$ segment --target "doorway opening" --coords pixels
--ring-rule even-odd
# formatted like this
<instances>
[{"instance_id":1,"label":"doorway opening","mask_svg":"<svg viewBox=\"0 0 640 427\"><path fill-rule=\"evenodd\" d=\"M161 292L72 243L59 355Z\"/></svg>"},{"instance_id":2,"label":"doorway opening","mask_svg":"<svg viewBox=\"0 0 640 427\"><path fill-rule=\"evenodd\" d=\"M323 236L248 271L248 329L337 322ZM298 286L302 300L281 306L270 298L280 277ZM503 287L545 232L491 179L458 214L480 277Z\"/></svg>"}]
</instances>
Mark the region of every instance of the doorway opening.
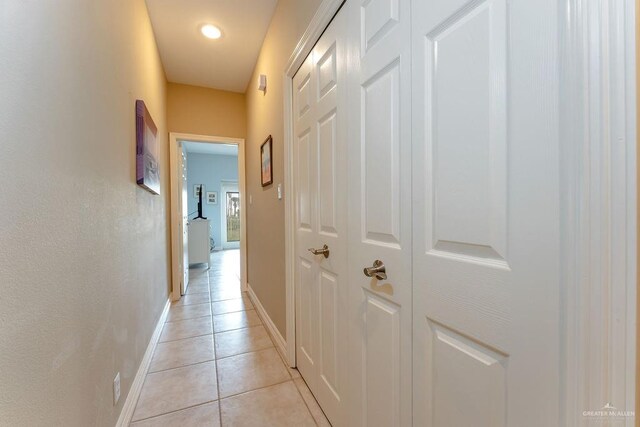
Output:
<instances>
[{"instance_id":1,"label":"doorway opening","mask_svg":"<svg viewBox=\"0 0 640 427\"><path fill-rule=\"evenodd\" d=\"M172 273L172 300L179 300L186 292L189 285L189 268L210 268L212 257L233 261L234 266L225 266L226 269L232 268L239 278L242 290L246 290L246 213L244 200L245 188L244 176L245 172L244 139L210 136L170 133Z\"/></svg>"},{"instance_id":2,"label":"doorway opening","mask_svg":"<svg viewBox=\"0 0 640 427\"><path fill-rule=\"evenodd\" d=\"M220 195L221 239L222 248L227 250L230 249L239 249L240 241L241 214L240 197L237 181L222 181Z\"/></svg>"}]
</instances>

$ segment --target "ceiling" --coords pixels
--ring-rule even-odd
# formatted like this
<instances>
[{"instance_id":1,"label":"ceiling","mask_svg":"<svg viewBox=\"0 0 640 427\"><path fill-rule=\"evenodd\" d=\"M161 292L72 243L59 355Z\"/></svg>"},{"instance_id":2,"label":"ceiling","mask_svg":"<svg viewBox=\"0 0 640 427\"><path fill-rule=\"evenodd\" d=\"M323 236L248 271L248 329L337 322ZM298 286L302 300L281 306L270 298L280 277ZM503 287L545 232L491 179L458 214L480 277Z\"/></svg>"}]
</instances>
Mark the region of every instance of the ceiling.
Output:
<instances>
[{"instance_id":1,"label":"ceiling","mask_svg":"<svg viewBox=\"0 0 640 427\"><path fill-rule=\"evenodd\" d=\"M219 155L238 156L238 146L233 144L191 142L187 141L183 141L183 145L188 153L210 154Z\"/></svg>"},{"instance_id":2,"label":"ceiling","mask_svg":"<svg viewBox=\"0 0 640 427\"><path fill-rule=\"evenodd\" d=\"M146 2L158 47L167 78L170 82L186 84L244 93L247 87L263 41L278 0L146 0ZM213 24L219 27L223 34L221 38L216 40L206 39L199 30L203 24Z\"/></svg>"}]
</instances>

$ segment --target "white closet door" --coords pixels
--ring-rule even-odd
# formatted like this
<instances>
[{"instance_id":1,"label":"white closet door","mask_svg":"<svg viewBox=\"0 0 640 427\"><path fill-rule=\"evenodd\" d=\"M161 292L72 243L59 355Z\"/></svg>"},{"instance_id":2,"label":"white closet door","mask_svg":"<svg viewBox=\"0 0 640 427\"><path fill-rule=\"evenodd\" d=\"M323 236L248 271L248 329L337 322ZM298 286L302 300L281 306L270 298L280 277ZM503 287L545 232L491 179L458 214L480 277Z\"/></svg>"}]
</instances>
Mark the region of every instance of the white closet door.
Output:
<instances>
[{"instance_id":1,"label":"white closet door","mask_svg":"<svg viewBox=\"0 0 640 427\"><path fill-rule=\"evenodd\" d=\"M344 420L347 353L346 303L347 299L347 179L346 174L347 126L345 69L346 59L345 43L346 23L344 13L338 13L298 72L293 80L294 148L293 152L296 213L296 353L298 368L333 426L347 425ZM329 256L311 254L310 249L321 249L325 244L328 248Z\"/></svg>"},{"instance_id":2,"label":"white closet door","mask_svg":"<svg viewBox=\"0 0 640 427\"><path fill-rule=\"evenodd\" d=\"M411 253L412 249L411 218L411 115L410 0L349 0L344 7L348 8L350 33L349 96L349 211L350 361L349 378L352 389L350 395L350 426L409 426L412 421L411 398L411 339ZM373 266L375 260L383 261L388 279L378 279L365 276L362 269Z\"/></svg>"},{"instance_id":3,"label":"white closet door","mask_svg":"<svg viewBox=\"0 0 640 427\"><path fill-rule=\"evenodd\" d=\"M559 200L557 98L558 75L556 22L557 2L549 0L413 0L413 154L414 246L413 269L414 291L414 424L419 426L534 427L559 425L559 291Z\"/></svg>"}]
</instances>

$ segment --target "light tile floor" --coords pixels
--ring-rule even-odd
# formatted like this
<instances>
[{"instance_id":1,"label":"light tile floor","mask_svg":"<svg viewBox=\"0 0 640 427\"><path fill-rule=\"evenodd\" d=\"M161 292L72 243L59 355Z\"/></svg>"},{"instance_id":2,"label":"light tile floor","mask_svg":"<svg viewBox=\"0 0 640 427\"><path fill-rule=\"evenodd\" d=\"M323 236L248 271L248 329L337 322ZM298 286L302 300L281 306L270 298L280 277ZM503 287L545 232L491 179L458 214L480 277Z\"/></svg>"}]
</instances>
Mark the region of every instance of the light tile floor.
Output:
<instances>
[{"instance_id":1,"label":"light tile floor","mask_svg":"<svg viewBox=\"0 0 640 427\"><path fill-rule=\"evenodd\" d=\"M132 427L254 426L295 427L330 425L304 381L296 370L286 366L248 296L241 291L239 276L239 250L213 253L210 271L203 268L190 270L190 284L185 297L172 305L151 363L133 418Z\"/></svg>"}]
</instances>

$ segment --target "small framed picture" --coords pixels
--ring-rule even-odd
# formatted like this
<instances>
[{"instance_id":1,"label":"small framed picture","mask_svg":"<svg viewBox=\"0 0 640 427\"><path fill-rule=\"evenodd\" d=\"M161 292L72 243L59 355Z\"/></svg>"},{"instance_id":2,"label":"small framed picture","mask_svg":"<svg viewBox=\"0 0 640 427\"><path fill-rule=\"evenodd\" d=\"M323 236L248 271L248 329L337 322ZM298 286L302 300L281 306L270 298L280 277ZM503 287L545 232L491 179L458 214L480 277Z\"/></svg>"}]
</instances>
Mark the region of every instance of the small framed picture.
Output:
<instances>
[{"instance_id":1,"label":"small framed picture","mask_svg":"<svg viewBox=\"0 0 640 427\"><path fill-rule=\"evenodd\" d=\"M212 204L214 205L218 203L218 192L214 192L216 191L212 192L206 192L206 196L207 204Z\"/></svg>"},{"instance_id":2,"label":"small framed picture","mask_svg":"<svg viewBox=\"0 0 640 427\"><path fill-rule=\"evenodd\" d=\"M261 183L263 187L267 186L273 183L272 168L272 136L270 135L261 146L260 152L261 156Z\"/></svg>"},{"instance_id":3,"label":"small framed picture","mask_svg":"<svg viewBox=\"0 0 640 427\"><path fill-rule=\"evenodd\" d=\"M193 194L194 194L194 198L199 198L201 189L204 191L204 185L200 184L195 184Z\"/></svg>"}]
</instances>

